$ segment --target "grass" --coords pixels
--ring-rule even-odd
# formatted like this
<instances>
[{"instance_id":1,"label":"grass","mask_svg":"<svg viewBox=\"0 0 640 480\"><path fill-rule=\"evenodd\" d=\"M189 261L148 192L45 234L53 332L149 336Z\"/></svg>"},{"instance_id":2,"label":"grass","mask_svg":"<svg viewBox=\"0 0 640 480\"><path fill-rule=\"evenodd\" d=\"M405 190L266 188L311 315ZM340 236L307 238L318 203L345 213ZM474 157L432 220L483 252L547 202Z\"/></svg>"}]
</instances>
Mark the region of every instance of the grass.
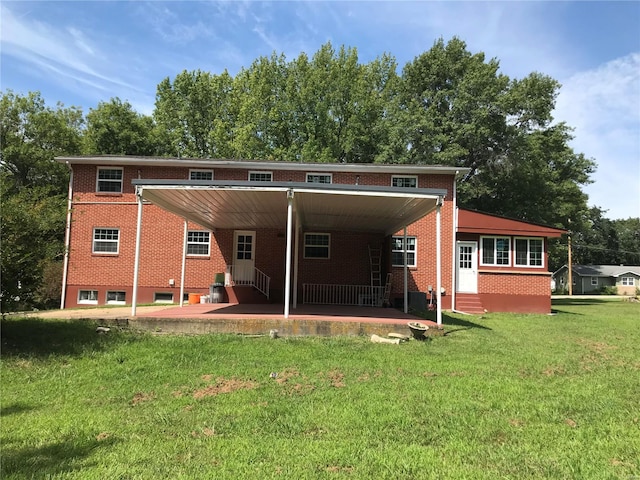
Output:
<instances>
[{"instance_id":1,"label":"grass","mask_svg":"<svg viewBox=\"0 0 640 480\"><path fill-rule=\"evenodd\" d=\"M473 478L610 478L631 479L640 476L640 305L632 303L564 300L555 304L555 316L492 314L481 317L447 316L446 335L427 342L412 341L398 346L373 344L366 338L249 338L230 335L162 336L112 330L108 335L96 335L94 325L78 322L8 319L2 322L1 454L0 477L4 479L41 478L88 479L207 478Z\"/></svg>"}]
</instances>

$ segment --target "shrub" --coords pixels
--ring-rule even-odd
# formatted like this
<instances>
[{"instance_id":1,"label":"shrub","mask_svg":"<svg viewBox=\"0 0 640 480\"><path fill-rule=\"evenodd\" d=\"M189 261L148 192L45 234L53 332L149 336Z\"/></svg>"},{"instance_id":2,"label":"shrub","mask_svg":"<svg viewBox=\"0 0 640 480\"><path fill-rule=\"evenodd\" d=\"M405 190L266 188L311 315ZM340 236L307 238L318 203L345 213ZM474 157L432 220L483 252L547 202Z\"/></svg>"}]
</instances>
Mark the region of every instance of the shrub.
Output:
<instances>
[{"instance_id":1,"label":"shrub","mask_svg":"<svg viewBox=\"0 0 640 480\"><path fill-rule=\"evenodd\" d=\"M617 286L603 286L601 289L601 294L606 295L617 295L618 293L618 291Z\"/></svg>"}]
</instances>

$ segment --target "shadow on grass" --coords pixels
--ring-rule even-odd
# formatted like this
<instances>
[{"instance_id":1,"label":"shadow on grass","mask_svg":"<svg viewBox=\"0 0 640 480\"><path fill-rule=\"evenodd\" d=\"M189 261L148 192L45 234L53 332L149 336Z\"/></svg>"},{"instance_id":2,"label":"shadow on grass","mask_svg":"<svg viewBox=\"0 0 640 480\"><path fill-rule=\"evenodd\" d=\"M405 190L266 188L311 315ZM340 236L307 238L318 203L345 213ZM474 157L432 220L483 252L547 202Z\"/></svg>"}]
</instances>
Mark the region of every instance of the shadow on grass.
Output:
<instances>
[{"instance_id":1,"label":"shadow on grass","mask_svg":"<svg viewBox=\"0 0 640 480\"><path fill-rule=\"evenodd\" d=\"M622 301L622 298L614 297L616 298L610 298L612 297L602 299L594 298L584 298L577 297L571 298L552 299L552 306L591 305L598 305L609 304L618 301Z\"/></svg>"},{"instance_id":2,"label":"shadow on grass","mask_svg":"<svg viewBox=\"0 0 640 480\"><path fill-rule=\"evenodd\" d=\"M80 470L87 467L84 459L101 448L107 447L116 443L112 438L98 439L79 438L69 438L39 446L29 446L20 448L4 445L2 451L2 464L0 470L0 478L7 476L13 476L19 478L50 478L54 476Z\"/></svg>"},{"instance_id":3,"label":"shadow on grass","mask_svg":"<svg viewBox=\"0 0 640 480\"><path fill-rule=\"evenodd\" d=\"M4 417L29 411L37 409L32 405L26 403L18 402L13 404L6 407L0 407L0 417Z\"/></svg>"},{"instance_id":4,"label":"shadow on grass","mask_svg":"<svg viewBox=\"0 0 640 480\"><path fill-rule=\"evenodd\" d=\"M445 336L457 331L473 329L492 330L492 329L481 324L468 320L450 316L443 313L443 324L447 327L460 327L445 331Z\"/></svg>"},{"instance_id":5,"label":"shadow on grass","mask_svg":"<svg viewBox=\"0 0 640 480\"><path fill-rule=\"evenodd\" d=\"M113 329L106 335L99 335L96 331L96 323L84 320L66 321L28 318L7 318L0 321L1 358L22 357L47 357L53 355L69 355L74 356L93 351L102 351L115 345L122 339L122 335Z\"/></svg>"}]
</instances>

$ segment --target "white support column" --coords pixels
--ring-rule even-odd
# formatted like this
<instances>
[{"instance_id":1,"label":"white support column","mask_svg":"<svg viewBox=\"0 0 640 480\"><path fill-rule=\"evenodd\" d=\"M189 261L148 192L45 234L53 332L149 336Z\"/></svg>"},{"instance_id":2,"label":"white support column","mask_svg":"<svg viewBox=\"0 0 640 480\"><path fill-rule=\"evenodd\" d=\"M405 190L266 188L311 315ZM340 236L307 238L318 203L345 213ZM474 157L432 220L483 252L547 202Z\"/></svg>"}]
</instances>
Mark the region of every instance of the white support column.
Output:
<instances>
[{"instance_id":1,"label":"white support column","mask_svg":"<svg viewBox=\"0 0 640 480\"><path fill-rule=\"evenodd\" d=\"M436 319L438 327L442 325L442 307L441 303L442 297L441 293L442 285L442 270L441 247L441 208L443 200L439 197L436 209L436 294L437 304Z\"/></svg>"},{"instance_id":2,"label":"white support column","mask_svg":"<svg viewBox=\"0 0 640 480\"><path fill-rule=\"evenodd\" d=\"M183 307L184 301L184 288L185 280L186 264L187 250L188 228L188 223L186 219L184 221L183 250L181 271L180 290L180 307Z\"/></svg>"},{"instance_id":3,"label":"white support column","mask_svg":"<svg viewBox=\"0 0 640 480\"><path fill-rule=\"evenodd\" d=\"M294 244L294 268L293 291L293 309L297 308L298 286L299 259L299 247L301 227L300 226L299 215L296 215L295 239Z\"/></svg>"},{"instance_id":4,"label":"white support column","mask_svg":"<svg viewBox=\"0 0 640 480\"><path fill-rule=\"evenodd\" d=\"M138 209L136 233L134 268L132 303L131 315L136 316L138 286L139 263L140 261L141 234L141 230L143 208L142 189L137 188L136 193L138 204Z\"/></svg>"},{"instance_id":5,"label":"white support column","mask_svg":"<svg viewBox=\"0 0 640 480\"><path fill-rule=\"evenodd\" d=\"M403 289L404 295L404 313L408 313L408 256L407 252L408 248L407 241L407 228L405 224L403 232L403 248L404 280L404 285Z\"/></svg>"},{"instance_id":6,"label":"white support column","mask_svg":"<svg viewBox=\"0 0 640 480\"><path fill-rule=\"evenodd\" d=\"M287 192L287 216L286 239L286 254L285 277L285 294L284 317L286 320L289 316L290 306L291 275L292 239L293 201L294 194L292 189Z\"/></svg>"},{"instance_id":7,"label":"white support column","mask_svg":"<svg viewBox=\"0 0 640 480\"><path fill-rule=\"evenodd\" d=\"M457 180L459 173L457 170L453 183L453 188L452 203L453 213L452 250L452 268L450 292L451 300L451 310L455 309L456 296L457 274L458 255L457 248L458 215L457 198Z\"/></svg>"}]
</instances>

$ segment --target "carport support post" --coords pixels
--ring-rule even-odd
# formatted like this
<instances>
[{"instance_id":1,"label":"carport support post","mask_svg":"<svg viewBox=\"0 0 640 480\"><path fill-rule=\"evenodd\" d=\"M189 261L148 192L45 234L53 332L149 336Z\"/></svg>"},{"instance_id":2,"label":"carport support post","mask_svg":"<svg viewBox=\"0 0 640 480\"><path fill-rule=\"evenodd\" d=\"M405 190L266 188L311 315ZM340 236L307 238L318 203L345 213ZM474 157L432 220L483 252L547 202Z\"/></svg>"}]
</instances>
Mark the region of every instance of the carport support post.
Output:
<instances>
[{"instance_id":1,"label":"carport support post","mask_svg":"<svg viewBox=\"0 0 640 480\"><path fill-rule=\"evenodd\" d=\"M297 307L298 286L299 260L299 252L300 230L300 226L299 215L297 215L296 220L294 248L294 263L293 294L293 308L296 309Z\"/></svg>"},{"instance_id":2,"label":"carport support post","mask_svg":"<svg viewBox=\"0 0 640 480\"><path fill-rule=\"evenodd\" d=\"M138 204L135 250L134 269L133 287L132 298L132 304L131 315L136 317L138 282L139 265L140 257L141 235L141 230L143 206L142 189L137 187L136 188L136 193Z\"/></svg>"},{"instance_id":3,"label":"carport support post","mask_svg":"<svg viewBox=\"0 0 640 480\"><path fill-rule=\"evenodd\" d=\"M183 250L181 271L180 292L180 307L183 307L184 301L184 286L185 280L186 262L187 250L188 228L188 223L186 219L184 221Z\"/></svg>"},{"instance_id":4,"label":"carport support post","mask_svg":"<svg viewBox=\"0 0 640 480\"><path fill-rule=\"evenodd\" d=\"M404 289L403 287L404 295L404 314L408 313L408 267L407 262L408 258L407 249L408 251L407 238L407 228L405 224L403 232L403 250L404 278Z\"/></svg>"},{"instance_id":5,"label":"carport support post","mask_svg":"<svg viewBox=\"0 0 640 480\"><path fill-rule=\"evenodd\" d=\"M289 316L290 306L291 275L292 241L293 199L294 194L292 190L287 190L287 221L286 244L285 286L285 293L284 317L286 320Z\"/></svg>"},{"instance_id":6,"label":"carport support post","mask_svg":"<svg viewBox=\"0 0 640 480\"><path fill-rule=\"evenodd\" d=\"M442 278L441 243L441 213L442 197L439 197L436 209L436 297L437 301L436 310L436 317L438 327L442 326L442 308L441 303L442 297L441 293L442 287Z\"/></svg>"}]
</instances>

